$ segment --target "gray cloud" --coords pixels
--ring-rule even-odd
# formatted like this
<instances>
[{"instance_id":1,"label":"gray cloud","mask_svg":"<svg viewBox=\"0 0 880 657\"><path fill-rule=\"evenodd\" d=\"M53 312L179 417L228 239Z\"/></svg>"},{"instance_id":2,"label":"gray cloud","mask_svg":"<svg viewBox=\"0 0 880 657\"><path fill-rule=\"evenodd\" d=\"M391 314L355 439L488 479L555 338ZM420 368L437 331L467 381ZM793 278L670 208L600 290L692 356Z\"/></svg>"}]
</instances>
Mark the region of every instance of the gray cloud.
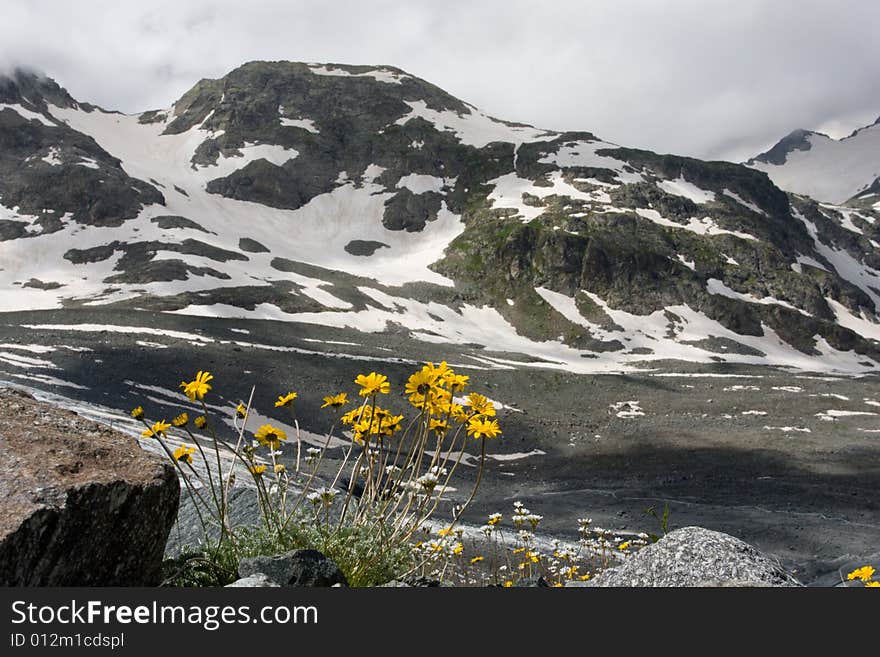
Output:
<instances>
[{"instance_id":1,"label":"gray cloud","mask_svg":"<svg viewBox=\"0 0 880 657\"><path fill-rule=\"evenodd\" d=\"M743 159L765 148L794 127L827 130L840 137L880 116L880 39L876 38L880 4L870 0L676 0L530 1L450 0L440 3L423 0L324 1L152 0L148 4L107 0L4 0L0 37L0 68L24 64L46 71L78 98L128 112L169 105L201 77L218 77L247 60L272 59L396 65L499 117L555 129L587 130L616 143L707 158Z\"/></svg>"}]
</instances>

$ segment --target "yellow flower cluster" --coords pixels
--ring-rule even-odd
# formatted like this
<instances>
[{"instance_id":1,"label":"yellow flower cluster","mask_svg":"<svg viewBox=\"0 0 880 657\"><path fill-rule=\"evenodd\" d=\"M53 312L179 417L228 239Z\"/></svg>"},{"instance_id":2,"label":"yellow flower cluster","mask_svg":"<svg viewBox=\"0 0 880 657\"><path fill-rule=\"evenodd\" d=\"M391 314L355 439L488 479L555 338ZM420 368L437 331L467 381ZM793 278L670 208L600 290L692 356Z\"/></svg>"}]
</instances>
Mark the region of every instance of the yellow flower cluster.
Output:
<instances>
[{"instance_id":1,"label":"yellow flower cluster","mask_svg":"<svg viewBox=\"0 0 880 657\"><path fill-rule=\"evenodd\" d=\"M468 395L462 405L453 394L463 392L468 386L469 376L457 374L443 361L438 365L429 362L420 370L411 375L405 385L405 392L411 405L429 415L429 429L439 437L443 437L449 429L450 420L467 425L467 434L475 438L493 438L501 433L497 420L493 419L496 414L495 406L487 397L473 392Z\"/></svg>"},{"instance_id":2,"label":"yellow flower cluster","mask_svg":"<svg viewBox=\"0 0 880 657\"><path fill-rule=\"evenodd\" d=\"M351 426L355 442L362 445L371 437L381 438L392 436L401 430L404 415L395 415L390 411L375 405L366 405L343 414L340 421L344 424Z\"/></svg>"},{"instance_id":3,"label":"yellow flower cluster","mask_svg":"<svg viewBox=\"0 0 880 657\"><path fill-rule=\"evenodd\" d=\"M867 565L856 569L848 574L847 577L848 581L858 580L862 581L865 587L874 588L880 588L880 581L874 580L875 568L869 565Z\"/></svg>"}]
</instances>

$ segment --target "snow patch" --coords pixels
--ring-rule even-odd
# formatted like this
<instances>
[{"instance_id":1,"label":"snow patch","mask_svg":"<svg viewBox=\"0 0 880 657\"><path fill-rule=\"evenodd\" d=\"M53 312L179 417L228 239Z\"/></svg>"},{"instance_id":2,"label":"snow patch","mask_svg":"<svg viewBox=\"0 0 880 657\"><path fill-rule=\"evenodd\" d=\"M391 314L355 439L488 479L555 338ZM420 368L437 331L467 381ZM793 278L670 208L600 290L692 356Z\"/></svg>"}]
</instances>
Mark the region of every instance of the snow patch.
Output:
<instances>
[{"instance_id":1,"label":"snow patch","mask_svg":"<svg viewBox=\"0 0 880 657\"><path fill-rule=\"evenodd\" d=\"M381 82L391 84L401 84L402 80L407 79L411 79L411 76L395 71L383 68L376 68L366 72L360 73L352 73L343 69L332 67L332 65L319 65L313 64L308 67L312 73L316 75L343 77L369 77Z\"/></svg>"},{"instance_id":2,"label":"snow patch","mask_svg":"<svg viewBox=\"0 0 880 657\"><path fill-rule=\"evenodd\" d=\"M754 212L762 215L767 216L766 212L758 206L752 202L744 199L734 192L725 188L723 194L734 200L741 205Z\"/></svg>"},{"instance_id":3,"label":"snow patch","mask_svg":"<svg viewBox=\"0 0 880 657\"><path fill-rule=\"evenodd\" d=\"M709 216L705 216L701 218L690 217L687 224L683 224L664 218L657 210L651 209L638 208L635 211L638 215L655 223L667 227L686 230L702 235L714 235L729 234L746 240L759 241L755 236L746 233L724 229L719 227L715 221Z\"/></svg>"},{"instance_id":4,"label":"snow patch","mask_svg":"<svg viewBox=\"0 0 880 657\"><path fill-rule=\"evenodd\" d=\"M611 412L615 414L619 418L628 418L644 416L645 414L638 401L623 401L610 404L609 407Z\"/></svg>"},{"instance_id":5,"label":"snow patch","mask_svg":"<svg viewBox=\"0 0 880 657\"><path fill-rule=\"evenodd\" d=\"M697 204L704 204L714 201L716 196L715 192L704 190L680 176L674 180L664 180L657 183L657 186L670 194L687 198Z\"/></svg>"},{"instance_id":6,"label":"snow patch","mask_svg":"<svg viewBox=\"0 0 880 657\"><path fill-rule=\"evenodd\" d=\"M280 122L282 126L300 128L312 133L317 134L320 132L316 127L314 121L310 119L301 119L303 118L293 119L284 117L280 117Z\"/></svg>"},{"instance_id":7,"label":"snow patch","mask_svg":"<svg viewBox=\"0 0 880 657\"><path fill-rule=\"evenodd\" d=\"M18 104L10 104L0 103L0 111L7 109L14 111L24 118L30 121L38 121L44 125L50 127L58 127L56 124L50 121L43 115L29 110Z\"/></svg>"},{"instance_id":8,"label":"snow patch","mask_svg":"<svg viewBox=\"0 0 880 657\"><path fill-rule=\"evenodd\" d=\"M421 118L431 123L440 131L451 132L463 144L481 148L493 142L507 142L517 144L525 142L552 140L558 134L528 126L510 126L476 110L463 114L448 110L439 111L429 108L424 100L404 101L412 110L396 121L394 125L403 125L415 118Z\"/></svg>"},{"instance_id":9,"label":"snow patch","mask_svg":"<svg viewBox=\"0 0 880 657\"><path fill-rule=\"evenodd\" d=\"M776 305L796 311L805 316L812 316L808 313L783 300L776 299L775 297L769 296L762 298L758 298L752 295L738 292L730 288L718 279L711 278L707 280L707 291L711 294L719 295L739 300L748 303L766 305Z\"/></svg>"}]
</instances>

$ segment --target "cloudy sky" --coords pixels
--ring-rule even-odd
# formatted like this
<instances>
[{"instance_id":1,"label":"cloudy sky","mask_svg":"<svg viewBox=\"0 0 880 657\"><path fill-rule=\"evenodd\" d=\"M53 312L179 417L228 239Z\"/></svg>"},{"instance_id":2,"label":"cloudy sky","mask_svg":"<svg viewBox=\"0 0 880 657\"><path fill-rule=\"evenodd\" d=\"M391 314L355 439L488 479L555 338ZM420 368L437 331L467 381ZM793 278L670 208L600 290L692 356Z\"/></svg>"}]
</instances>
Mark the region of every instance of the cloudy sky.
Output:
<instances>
[{"instance_id":1,"label":"cloudy sky","mask_svg":"<svg viewBox=\"0 0 880 657\"><path fill-rule=\"evenodd\" d=\"M201 77L219 77L245 61L260 59L396 65L499 117L557 130L587 130L616 143L707 158L743 160L797 127L821 130L839 138L880 116L880 3L875 0L448 0L247 0L1 0L0 69L24 64L47 72L80 99L128 112L168 106Z\"/></svg>"}]
</instances>

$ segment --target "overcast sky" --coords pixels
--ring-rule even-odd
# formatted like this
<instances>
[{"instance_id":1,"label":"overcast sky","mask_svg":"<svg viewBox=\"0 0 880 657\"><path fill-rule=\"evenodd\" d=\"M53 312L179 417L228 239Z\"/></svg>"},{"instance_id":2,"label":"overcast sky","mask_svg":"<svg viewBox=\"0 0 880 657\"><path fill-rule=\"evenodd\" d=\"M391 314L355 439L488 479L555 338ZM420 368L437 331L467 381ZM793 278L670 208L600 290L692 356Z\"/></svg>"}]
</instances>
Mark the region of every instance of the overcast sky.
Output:
<instances>
[{"instance_id":1,"label":"overcast sky","mask_svg":"<svg viewBox=\"0 0 880 657\"><path fill-rule=\"evenodd\" d=\"M880 116L880 3L876 0L403 0L134 0L0 0L0 69L24 64L45 71L78 98L127 113L168 106L201 77L219 77L243 62L258 59L394 65L431 82L498 117L558 130L587 130L619 144L700 157L741 160L766 148L795 127L815 129L840 137Z\"/></svg>"}]
</instances>

